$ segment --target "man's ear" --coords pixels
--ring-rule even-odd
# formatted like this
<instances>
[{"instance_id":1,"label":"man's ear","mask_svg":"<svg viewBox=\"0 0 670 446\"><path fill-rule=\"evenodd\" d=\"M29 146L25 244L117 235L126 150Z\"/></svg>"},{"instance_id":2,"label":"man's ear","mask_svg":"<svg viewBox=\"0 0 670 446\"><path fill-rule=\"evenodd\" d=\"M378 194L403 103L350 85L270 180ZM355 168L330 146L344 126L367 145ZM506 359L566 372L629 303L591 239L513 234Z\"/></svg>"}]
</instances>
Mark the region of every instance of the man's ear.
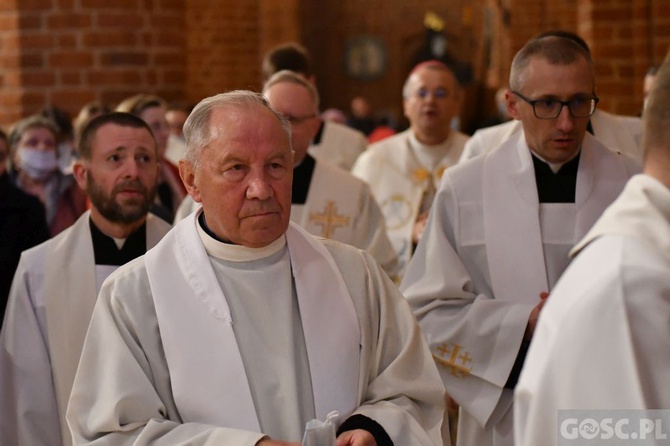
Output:
<instances>
[{"instance_id":1,"label":"man's ear","mask_svg":"<svg viewBox=\"0 0 670 446\"><path fill-rule=\"evenodd\" d=\"M75 162L72 167L73 173L74 178L78 185L82 190L87 191L87 182L88 170L86 166L84 161L80 159Z\"/></svg>"},{"instance_id":2,"label":"man's ear","mask_svg":"<svg viewBox=\"0 0 670 446\"><path fill-rule=\"evenodd\" d=\"M505 93L505 102L508 113L513 119L520 120L521 118L518 109L517 109L519 98L508 89Z\"/></svg>"},{"instance_id":3,"label":"man's ear","mask_svg":"<svg viewBox=\"0 0 670 446\"><path fill-rule=\"evenodd\" d=\"M201 197L199 189L196 183L196 179L195 170L191 162L185 159L181 159L179 162L179 170L180 176L185 187L190 196L195 200L193 201L200 203L201 201Z\"/></svg>"}]
</instances>

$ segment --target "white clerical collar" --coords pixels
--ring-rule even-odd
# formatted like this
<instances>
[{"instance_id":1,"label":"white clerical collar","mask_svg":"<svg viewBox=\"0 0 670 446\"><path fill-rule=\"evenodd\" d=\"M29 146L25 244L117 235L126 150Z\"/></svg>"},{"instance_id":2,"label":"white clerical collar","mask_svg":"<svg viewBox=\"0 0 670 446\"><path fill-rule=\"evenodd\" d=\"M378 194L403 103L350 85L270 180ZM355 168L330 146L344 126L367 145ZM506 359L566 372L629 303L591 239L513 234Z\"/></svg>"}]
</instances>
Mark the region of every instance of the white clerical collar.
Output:
<instances>
[{"instance_id":1,"label":"white clerical collar","mask_svg":"<svg viewBox=\"0 0 670 446\"><path fill-rule=\"evenodd\" d=\"M409 131L409 144L421 164L432 169L448 154L451 148L451 140L452 133L450 132L449 136L442 142L435 145L428 145L421 142L417 139L413 131Z\"/></svg>"},{"instance_id":2,"label":"white clerical collar","mask_svg":"<svg viewBox=\"0 0 670 446\"><path fill-rule=\"evenodd\" d=\"M532 155L534 156L549 166L552 172L555 174L560 170L562 166L574 159L577 155L578 156L581 151L581 149L579 150L572 156L567 160L561 163L552 163L547 161L533 150L531 149Z\"/></svg>"},{"instance_id":3,"label":"white clerical collar","mask_svg":"<svg viewBox=\"0 0 670 446\"><path fill-rule=\"evenodd\" d=\"M208 234L201 226L199 219L197 217L197 229L206 251L208 255L223 260L234 262L245 262L257 260L268 257L280 251L286 244L286 236L283 235L273 242L266 246L261 248L252 248L239 245L225 243L217 240Z\"/></svg>"}]
</instances>

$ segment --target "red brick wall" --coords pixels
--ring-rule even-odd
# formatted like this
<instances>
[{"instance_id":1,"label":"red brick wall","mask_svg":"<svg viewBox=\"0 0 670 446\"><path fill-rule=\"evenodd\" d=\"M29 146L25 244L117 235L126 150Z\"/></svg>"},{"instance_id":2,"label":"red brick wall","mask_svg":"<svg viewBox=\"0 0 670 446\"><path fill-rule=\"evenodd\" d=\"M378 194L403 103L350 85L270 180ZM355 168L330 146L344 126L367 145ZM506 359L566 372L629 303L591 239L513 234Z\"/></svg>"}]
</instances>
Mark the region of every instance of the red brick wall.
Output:
<instances>
[{"instance_id":1,"label":"red brick wall","mask_svg":"<svg viewBox=\"0 0 670 446\"><path fill-rule=\"evenodd\" d=\"M259 9L257 1L189 0L186 14L188 34L183 37L187 41L188 67L187 82L184 86L188 100L194 102L211 95L233 89L257 89L260 76L258 56L260 42L259 37Z\"/></svg>"},{"instance_id":2,"label":"red brick wall","mask_svg":"<svg viewBox=\"0 0 670 446\"><path fill-rule=\"evenodd\" d=\"M61 107L74 114L86 102L96 99L114 104L128 95L143 91L158 93L169 99L182 95L185 70L183 0L155 0L151 1L119 0L22 0L18 1L0 0L0 124L6 125L49 104Z\"/></svg>"}]
</instances>

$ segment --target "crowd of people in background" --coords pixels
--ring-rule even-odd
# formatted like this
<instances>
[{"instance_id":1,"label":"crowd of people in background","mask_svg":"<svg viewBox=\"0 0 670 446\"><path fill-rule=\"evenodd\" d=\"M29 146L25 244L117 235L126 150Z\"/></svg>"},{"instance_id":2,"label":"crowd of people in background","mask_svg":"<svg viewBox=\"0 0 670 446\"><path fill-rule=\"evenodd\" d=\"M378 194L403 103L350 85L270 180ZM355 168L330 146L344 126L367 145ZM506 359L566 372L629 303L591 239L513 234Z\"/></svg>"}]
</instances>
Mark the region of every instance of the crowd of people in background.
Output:
<instances>
[{"instance_id":1,"label":"crowd of people in background","mask_svg":"<svg viewBox=\"0 0 670 446\"><path fill-rule=\"evenodd\" d=\"M485 115L473 136L455 129L465 93L451 66L429 59L413 67L399 93L408 127L400 128L395 119L379 113L364 94L351 98L350 110L321 109L319 89L308 51L296 42L279 45L264 55L260 93L235 90L190 105L143 92L115 104L90 102L73 117L54 104L0 131L0 312L0 445L116 444L122 440L138 444L209 444L215 441L258 446L297 445L309 420L336 418L337 446L400 445L556 445L556 410L609 404L620 409L667 408L670 402L653 391L664 383L660 372L641 377L630 371L613 374L600 391L591 391L608 361L596 355L583 379L572 381L556 371L562 364L540 347L555 348L576 364L559 327L579 311L596 318L580 286L590 286L601 305L614 294L621 314L640 293L667 297L669 264L667 235L657 228L670 225L670 135L667 126L670 61L650 68L644 79L644 106L639 116L619 116L600 110L593 56L586 42L573 33L550 31L531 38L512 60L509 82L495 91L496 113ZM601 327L610 339L591 342L595 349L605 349L609 342L645 339L660 352L667 343L653 341L664 324L636 309L631 318L657 332ZM627 365L659 359L650 351L625 350ZM612 397L622 380L640 380L639 390ZM578 326L570 339L575 343L602 335ZM628 266L643 279L614 286ZM604 266L598 281L583 273L596 263ZM607 253L623 253L629 262L609 259ZM661 320L668 310L657 304Z\"/></svg>"}]
</instances>

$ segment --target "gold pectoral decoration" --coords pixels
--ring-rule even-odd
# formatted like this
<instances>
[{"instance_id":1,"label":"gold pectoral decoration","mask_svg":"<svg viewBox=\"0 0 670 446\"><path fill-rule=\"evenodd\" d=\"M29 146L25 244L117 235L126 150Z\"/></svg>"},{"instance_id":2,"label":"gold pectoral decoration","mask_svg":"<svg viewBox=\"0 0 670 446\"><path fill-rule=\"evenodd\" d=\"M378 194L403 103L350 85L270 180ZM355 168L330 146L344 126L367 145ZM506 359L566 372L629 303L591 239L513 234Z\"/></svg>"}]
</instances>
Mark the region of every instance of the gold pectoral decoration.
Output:
<instances>
[{"instance_id":1,"label":"gold pectoral decoration","mask_svg":"<svg viewBox=\"0 0 670 446\"><path fill-rule=\"evenodd\" d=\"M415 168L412 172L412 178L415 183L422 183L429 179L432 175L430 171L429 170L422 167L417 167L419 168Z\"/></svg>"},{"instance_id":2,"label":"gold pectoral decoration","mask_svg":"<svg viewBox=\"0 0 670 446\"><path fill-rule=\"evenodd\" d=\"M469 377L472 367L467 365L472 362L472 359L467 351L460 345L454 343L449 345L445 344L440 345L437 349L438 354L434 354L433 356L438 365L448 369L451 375L460 378Z\"/></svg>"},{"instance_id":3,"label":"gold pectoral decoration","mask_svg":"<svg viewBox=\"0 0 670 446\"><path fill-rule=\"evenodd\" d=\"M328 200L322 213L310 213L309 220L322 228L321 236L329 239L338 227L345 227L349 225L349 216L337 215L337 206L335 202Z\"/></svg>"}]
</instances>

